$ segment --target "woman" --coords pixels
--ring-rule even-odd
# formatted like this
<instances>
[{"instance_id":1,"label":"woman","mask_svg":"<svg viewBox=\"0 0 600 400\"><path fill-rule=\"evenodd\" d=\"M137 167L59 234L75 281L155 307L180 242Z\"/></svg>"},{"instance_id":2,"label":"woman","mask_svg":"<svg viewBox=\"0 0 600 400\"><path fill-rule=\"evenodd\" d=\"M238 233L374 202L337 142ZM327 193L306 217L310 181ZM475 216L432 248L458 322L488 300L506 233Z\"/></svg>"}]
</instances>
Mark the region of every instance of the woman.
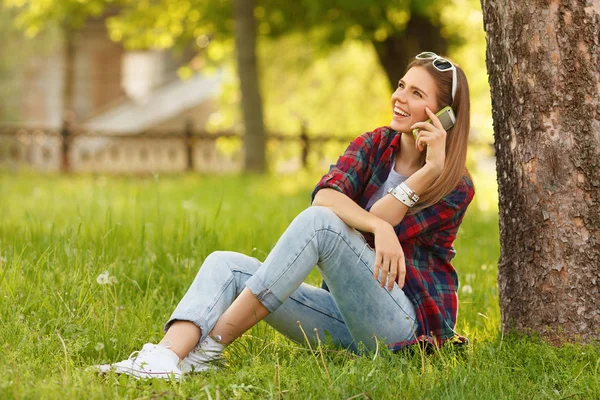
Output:
<instances>
[{"instance_id":1,"label":"woman","mask_svg":"<svg viewBox=\"0 0 600 400\"><path fill-rule=\"evenodd\" d=\"M326 330L335 343L355 351L360 341L370 350L382 338L394 350L423 339L438 345L453 336L457 313L457 275L450 262L455 253L452 245L466 209L474 194L472 182L465 166L470 119L468 84L463 71L453 63L432 53L421 53L411 62L391 98L392 119L390 125L359 136L315 187L311 207L302 212L290 225L264 262L238 253L216 252L207 257L191 286L166 324L164 339L157 345L147 343L137 355L119 363L99 367L101 372L112 371L143 377L179 378L182 373L205 370L220 357L224 348L262 319L291 339L302 342L304 337L298 323L308 332L316 328L322 341ZM456 123L447 133L434 113L450 104L456 115ZM318 288L302 283L316 264L327 287Z\"/></svg>"}]
</instances>

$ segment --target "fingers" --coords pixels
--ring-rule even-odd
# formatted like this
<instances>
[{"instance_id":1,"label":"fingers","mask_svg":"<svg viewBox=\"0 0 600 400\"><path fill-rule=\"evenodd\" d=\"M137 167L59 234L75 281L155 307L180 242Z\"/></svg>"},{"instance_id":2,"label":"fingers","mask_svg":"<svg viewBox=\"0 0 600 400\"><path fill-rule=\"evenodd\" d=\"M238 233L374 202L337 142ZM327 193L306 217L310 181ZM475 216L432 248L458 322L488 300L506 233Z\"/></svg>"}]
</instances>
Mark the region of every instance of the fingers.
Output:
<instances>
[{"instance_id":1,"label":"fingers","mask_svg":"<svg viewBox=\"0 0 600 400\"><path fill-rule=\"evenodd\" d=\"M397 263L398 269L398 274L396 280L397 283L400 288L403 288L405 280L406 274L406 265L404 256L401 256L398 260L398 265Z\"/></svg>"},{"instance_id":2,"label":"fingers","mask_svg":"<svg viewBox=\"0 0 600 400\"><path fill-rule=\"evenodd\" d=\"M381 286L382 288L386 282L387 277L387 290L391 291L395 282L398 284L399 288L403 288L405 282L406 272L406 268L405 259L403 255L400 256L390 264L390 268L389 273L382 271Z\"/></svg>"},{"instance_id":3,"label":"fingers","mask_svg":"<svg viewBox=\"0 0 600 400\"><path fill-rule=\"evenodd\" d=\"M373 278L376 280L378 280L379 276L379 271L380 271L383 259L383 255L378 251L376 249L376 258L374 266L373 274Z\"/></svg>"},{"instance_id":4,"label":"fingers","mask_svg":"<svg viewBox=\"0 0 600 400\"><path fill-rule=\"evenodd\" d=\"M384 287L387 281L388 277L389 271L391 264L389 259L384 258L383 265L382 263L380 282L380 287Z\"/></svg>"},{"instance_id":5,"label":"fingers","mask_svg":"<svg viewBox=\"0 0 600 400\"><path fill-rule=\"evenodd\" d=\"M421 127L417 135L415 142L416 147L422 152L425 147L429 146L438 141L445 141L446 135L447 135L446 131L442 129L438 129L430 123L421 122L414 125L416 127Z\"/></svg>"},{"instance_id":6,"label":"fingers","mask_svg":"<svg viewBox=\"0 0 600 400\"><path fill-rule=\"evenodd\" d=\"M439 129L444 130L443 125L442 125L440 120L439 119L429 108L430 107L426 107L425 110L432 122L435 127Z\"/></svg>"},{"instance_id":7,"label":"fingers","mask_svg":"<svg viewBox=\"0 0 600 400\"><path fill-rule=\"evenodd\" d=\"M420 131L420 133L424 131L432 131L436 129L436 127L430 122L424 121L422 122L418 122L412 125L411 128L412 129L417 129L417 127Z\"/></svg>"},{"instance_id":8,"label":"fingers","mask_svg":"<svg viewBox=\"0 0 600 400\"><path fill-rule=\"evenodd\" d=\"M393 284L397 275L397 260L393 260L387 256L384 256L383 254L376 251L376 260L374 265L373 276L374 279L379 281L380 287L385 287L387 282L388 291L392 289L393 288Z\"/></svg>"},{"instance_id":9,"label":"fingers","mask_svg":"<svg viewBox=\"0 0 600 400\"><path fill-rule=\"evenodd\" d=\"M398 273L398 265L397 260L390 265L390 272L388 277L387 286L388 291L391 291L396 280Z\"/></svg>"},{"instance_id":10,"label":"fingers","mask_svg":"<svg viewBox=\"0 0 600 400\"><path fill-rule=\"evenodd\" d=\"M428 142L425 140L426 136L427 135L423 136L420 134L424 131L419 131L419 133L415 142L416 148L420 151L422 152L428 145Z\"/></svg>"},{"instance_id":11,"label":"fingers","mask_svg":"<svg viewBox=\"0 0 600 400\"><path fill-rule=\"evenodd\" d=\"M417 137L416 142L416 146L419 151L422 151L432 143L435 138L432 134L431 132L427 131L423 130L425 131L420 131Z\"/></svg>"},{"instance_id":12,"label":"fingers","mask_svg":"<svg viewBox=\"0 0 600 400\"><path fill-rule=\"evenodd\" d=\"M373 274L374 279L379 281L380 287L385 288L389 291L391 291L395 282L398 282L399 287L403 287L406 272L405 267L405 261L403 256L396 258L389 258L381 254L377 254Z\"/></svg>"}]
</instances>

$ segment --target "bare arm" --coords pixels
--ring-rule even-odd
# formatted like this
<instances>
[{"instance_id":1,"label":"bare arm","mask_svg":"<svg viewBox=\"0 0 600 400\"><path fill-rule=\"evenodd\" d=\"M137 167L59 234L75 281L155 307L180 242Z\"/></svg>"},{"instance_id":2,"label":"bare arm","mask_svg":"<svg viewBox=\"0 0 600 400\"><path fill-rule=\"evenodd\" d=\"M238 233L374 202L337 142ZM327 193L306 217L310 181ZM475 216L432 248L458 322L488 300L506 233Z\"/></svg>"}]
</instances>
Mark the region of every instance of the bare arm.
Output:
<instances>
[{"instance_id":1,"label":"bare arm","mask_svg":"<svg viewBox=\"0 0 600 400\"><path fill-rule=\"evenodd\" d=\"M312 205L326 207L330 209L343 221L348 225L362 231L374 233L385 225L389 225L386 220L374 214L367 212L351 199L344 194L334 189L329 188L325 188L318 191L314 198Z\"/></svg>"},{"instance_id":2,"label":"bare arm","mask_svg":"<svg viewBox=\"0 0 600 400\"><path fill-rule=\"evenodd\" d=\"M416 172L406 179L405 184L419 195L429 188L440 175L443 170L446 156L445 151L447 133L436 115L428 108L425 109L432 122L420 122L413 125L410 129L417 128L421 130L415 143L416 148L421 151L427 149L425 165ZM409 208L388 193L379 200L371 207L370 212L394 226L398 225L403 220Z\"/></svg>"},{"instance_id":3,"label":"bare arm","mask_svg":"<svg viewBox=\"0 0 600 400\"><path fill-rule=\"evenodd\" d=\"M391 194L387 194L373 204L370 210L370 213L387 222L392 226L396 226L402 221L408 210L407 206L399 201L393 196ZM405 184L418 194L422 194L435 180L439 174L434 171L433 168L426 164L426 165L406 179Z\"/></svg>"},{"instance_id":4,"label":"bare arm","mask_svg":"<svg viewBox=\"0 0 600 400\"><path fill-rule=\"evenodd\" d=\"M375 238L375 250L376 256L373 274L374 279L379 280L381 288L386 286L388 290L392 290L394 282L398 283L399 287L403 287L406 273L406 266L403 251L393 228L388 222L365 210L344 194L330 188L325 188L318 191L313 200L313 205L326 207L330 209L349 226L364 231L373 233Z\"/></svg>"}]
</instances>

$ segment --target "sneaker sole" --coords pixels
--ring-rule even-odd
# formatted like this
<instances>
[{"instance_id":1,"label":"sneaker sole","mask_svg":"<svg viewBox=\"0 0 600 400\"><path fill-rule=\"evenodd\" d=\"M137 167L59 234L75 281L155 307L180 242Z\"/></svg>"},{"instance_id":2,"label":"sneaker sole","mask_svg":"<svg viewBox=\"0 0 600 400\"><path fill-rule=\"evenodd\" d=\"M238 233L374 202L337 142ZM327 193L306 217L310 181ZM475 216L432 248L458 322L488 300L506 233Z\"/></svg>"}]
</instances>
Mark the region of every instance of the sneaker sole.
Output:
<instances>
[{"instance_id":1,"label":"sneaker sole","mask_svg":"<svg viewBox=\"0 0 600 400\"><path fill-rule=\"evenodd\" d=\"M165 372L149 372L141 370L124 368L120 367L115 367L109 364L99 365L95 367L97 373L101 375L105 375L110 373L114 373L118 375L125 374L136 378L149 379L155 378L158 379L168 379L181 380L181 374L177 374L172 372L167 373Z\"/></svg>"}]
</instances>

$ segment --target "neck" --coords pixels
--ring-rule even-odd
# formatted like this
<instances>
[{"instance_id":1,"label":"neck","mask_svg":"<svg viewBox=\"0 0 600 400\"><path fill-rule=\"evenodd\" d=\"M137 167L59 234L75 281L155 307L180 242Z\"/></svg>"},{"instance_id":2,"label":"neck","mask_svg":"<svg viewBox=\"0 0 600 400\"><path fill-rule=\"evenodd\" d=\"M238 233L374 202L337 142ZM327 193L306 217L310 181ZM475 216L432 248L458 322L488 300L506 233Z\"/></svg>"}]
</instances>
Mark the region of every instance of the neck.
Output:
<instances>
[{"instance_id":1,"label":"neck","mask_svg":"<svg viewBox=\"0 0 600 400\"><path fill-rule=\"evenodd\" d=\"M400 149L396 156L395 171L402 175L407 176L411 175L422 167L421 162L421 158L422 154L419 150L415 148L415 141L411 133L400 133Z\"/></svg>"}]
</instances>

